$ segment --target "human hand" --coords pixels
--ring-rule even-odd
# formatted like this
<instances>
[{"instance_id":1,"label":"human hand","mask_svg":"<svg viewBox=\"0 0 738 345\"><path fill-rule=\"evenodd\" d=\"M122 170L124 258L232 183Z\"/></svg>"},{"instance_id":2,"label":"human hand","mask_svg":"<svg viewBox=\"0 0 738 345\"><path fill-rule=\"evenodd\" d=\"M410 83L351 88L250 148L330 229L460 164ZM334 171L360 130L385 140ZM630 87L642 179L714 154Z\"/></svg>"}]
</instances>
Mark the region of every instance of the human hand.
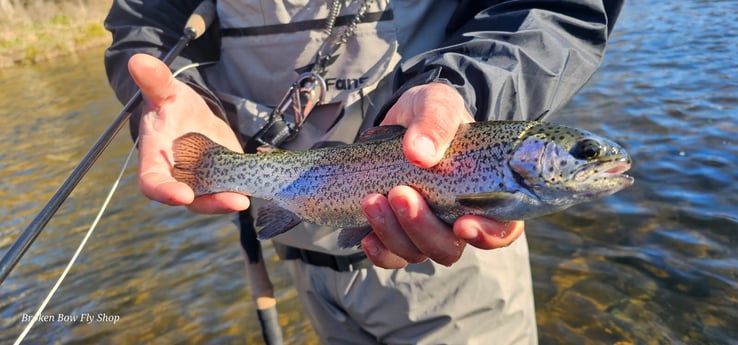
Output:
<instances>
[{"instance_id":1,"label":"human hand","mask_svg":"<svg viewBox=\"0 0 738 345\"><path fill-rule=\"evenodd\" d=\"M373 231L360 242L367 256L375 265L386 268L403 268L409 263L417 263L430 259L448 267L459 259L467 243L482 249L492 249L508 246L521 235L524 229L524 221L502 222L482 217L468 215L458 218L451 227L434 215L422 196L409 186L397 186L390 191L386 197L380 194L371 194L363 199L362 206ZM474 122L473 117L467 112L462 98L455 89L443 83L432 83L414 87L406 91L388 112L381 125L401 125L407 128L403 141L404 154L410 162L422 168L431 167L439 162L461 123Z\"/></svg>"},{"instance_id":2,"label":"human hand","mask_svg":"<svg viewBox=\"0 0 738 345\"><path fill-rule=\"evenodd\" d=\"M129 60L128 67L132 77L141 90L146 101L146 108L140 122L139 135L139 186L143 194L153 200L170 205L186 205L191 211L201 213L222 213L243 210L249 207L249 199L244 195L233 193L219 193L195 198L193 190L185 184L177 181L171 175L173 164L172 143L178 137L189 132L199 132L232 150L243 152L235 134L225 122L213 113L199 94L182 82L175 79L167 66L161 61L149 55L137 54Z\"/></svg>"}]
</instances>

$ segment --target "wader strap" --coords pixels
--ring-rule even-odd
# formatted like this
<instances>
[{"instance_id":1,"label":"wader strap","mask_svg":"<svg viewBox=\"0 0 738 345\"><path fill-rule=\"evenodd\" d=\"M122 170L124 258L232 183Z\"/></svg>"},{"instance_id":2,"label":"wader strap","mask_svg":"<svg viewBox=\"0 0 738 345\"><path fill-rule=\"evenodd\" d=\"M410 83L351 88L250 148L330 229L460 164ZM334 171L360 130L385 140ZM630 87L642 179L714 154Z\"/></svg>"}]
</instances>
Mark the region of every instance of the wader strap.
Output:
<instances>
[{"instance_id":1,"label":"wader strap","mask_svg":"<svg viewBox=\"0 0 738 345\"><path fill-rule=\"evenodd\" d=\"M373 266L372 262L367 258L364 252L341 256L322 253L289 246L275 242L273 242L277 253L282 260L300 260L305 263L310 265L330 268L338 272L352 272L360 269L369 268Z\"/></svg>"}]
</instances>

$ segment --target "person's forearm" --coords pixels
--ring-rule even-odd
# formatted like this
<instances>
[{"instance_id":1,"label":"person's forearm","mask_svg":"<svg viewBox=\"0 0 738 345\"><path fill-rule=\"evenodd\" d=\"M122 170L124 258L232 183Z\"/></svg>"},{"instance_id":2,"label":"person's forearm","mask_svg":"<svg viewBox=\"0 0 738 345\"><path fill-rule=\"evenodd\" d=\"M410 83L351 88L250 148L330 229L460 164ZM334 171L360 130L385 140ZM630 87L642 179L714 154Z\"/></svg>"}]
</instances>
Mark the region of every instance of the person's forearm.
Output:
<instances>
[{"instance_id":1,"label":"person's forearm","mask_svg":"<svg viewBox=\"0 0 738 345\"><path fill-rule=\"evenodd\" d=\"M622 1L569 0L565 1L504 1L483 10L473 17L471 12L479 2L463 2L450 24L453 35L442 47L414 57L404 63L399 79L405 83L402 88L429 82L442 82L452 85L464 97L468 110L478 120L516 119L521 120L531 119L554 112L566 104L594 73L602 60L608 36L622 5Z\"/></svg>"}]
</instances>

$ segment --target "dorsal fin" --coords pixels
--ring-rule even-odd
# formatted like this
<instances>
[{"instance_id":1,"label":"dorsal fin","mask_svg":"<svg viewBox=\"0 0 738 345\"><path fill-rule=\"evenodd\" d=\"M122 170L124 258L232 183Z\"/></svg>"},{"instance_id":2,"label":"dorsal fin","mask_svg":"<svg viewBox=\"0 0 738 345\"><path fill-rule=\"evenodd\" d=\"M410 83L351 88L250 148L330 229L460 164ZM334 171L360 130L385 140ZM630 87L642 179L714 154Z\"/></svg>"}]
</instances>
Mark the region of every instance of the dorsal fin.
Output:
<instances>
[{"instance_id":1,"label":"dorsal fin","mask_svg":"<svg viewBox=\"0 0 738 345\"><path fill-rule=\"evenodd\" d=\"M390 125L388 126L379 126L370 128L362 132L357 139L356 142L361 142L384 139L390 139L402 136L407 128L399 125Z\"/></svg>"},{"instance_id":2,"label":"dorsal fin","mask_svg":"<svg viewBox=\"0 0 738 345\"><path fill-rule=\"evenodd\" d=\"M334 147L347 145L346 143L339 141L321 141L316 143L309 148L314 149L316 149Z\"/></svg>"},{"instance_id":3,"label":"dorsal fin","mask_svg":"<svg viewBox=\"0 0 738 345\"><path fill-rule=\"evenodd\" d=\"M545 111L536 117L533 121L543 121L544 117L548 116L549 110L545 110Z\"/></svg>"}]
</instances>

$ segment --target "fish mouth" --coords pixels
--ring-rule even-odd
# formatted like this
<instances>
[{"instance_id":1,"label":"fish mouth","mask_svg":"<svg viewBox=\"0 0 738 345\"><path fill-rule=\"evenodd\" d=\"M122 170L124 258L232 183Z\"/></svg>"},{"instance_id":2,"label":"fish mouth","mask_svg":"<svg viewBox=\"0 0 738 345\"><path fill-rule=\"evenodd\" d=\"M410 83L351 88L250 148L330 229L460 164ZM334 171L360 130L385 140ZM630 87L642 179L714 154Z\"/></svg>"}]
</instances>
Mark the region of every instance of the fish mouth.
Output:
<instances>
[{"instance_id":1,"label":"fish mouth","mask_svg":"<svg viewBox=\"0 0 738 345\"><path fill-rule=\"evenodd\" d=\"M632 185L635 179L632 176L623 174L631 168L631 163L630 159L624 158L619 159L603 162L599 162L597 167L582 170L576 175L575 179L580 181L587 182L606 181L613 182L617 184L623 185L623 188Z\"/></svg>"}]
</instances>

